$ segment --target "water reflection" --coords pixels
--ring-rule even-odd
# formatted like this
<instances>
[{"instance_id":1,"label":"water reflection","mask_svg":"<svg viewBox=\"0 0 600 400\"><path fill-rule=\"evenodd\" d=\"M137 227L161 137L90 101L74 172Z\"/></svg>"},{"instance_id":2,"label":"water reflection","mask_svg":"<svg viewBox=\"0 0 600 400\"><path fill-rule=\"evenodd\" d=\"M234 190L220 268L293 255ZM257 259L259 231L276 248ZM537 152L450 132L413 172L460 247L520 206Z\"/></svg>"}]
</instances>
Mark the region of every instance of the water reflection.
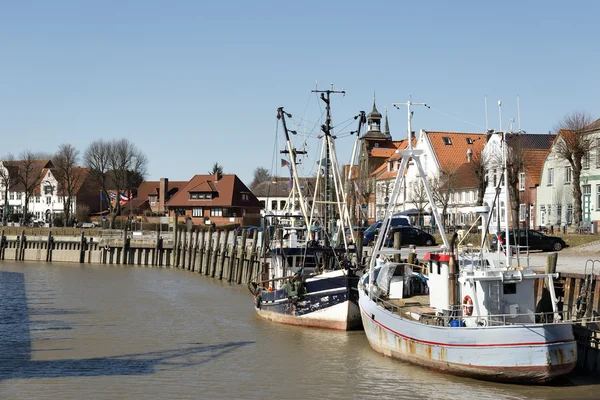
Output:
<instances>
[{"instance_id":1,"label":"water reflection","mask_svg":"<svg viewBox=\"0 0 600 400\"><path fill-rule=\"evenodd\" d=\"M56 308L50 308L30 310L28 306L23 273L0 271L0 353L2 362L0 364L0 380L15 379L46 378L81 377L112 375L132 375L153 374L161 370L197 366L211 361L254 342L248 341L241 341L212 345L198 345L169 350L130 354L119 356L82 359L31 360L32 349L30 331L56 331L73 329L66 322L59 320L37 321L32 328L29 315L54 316L84 314L84 310L71 310ZM36 351L67 351L73 348L51 348Z\"/></svg>"}]
</instances>

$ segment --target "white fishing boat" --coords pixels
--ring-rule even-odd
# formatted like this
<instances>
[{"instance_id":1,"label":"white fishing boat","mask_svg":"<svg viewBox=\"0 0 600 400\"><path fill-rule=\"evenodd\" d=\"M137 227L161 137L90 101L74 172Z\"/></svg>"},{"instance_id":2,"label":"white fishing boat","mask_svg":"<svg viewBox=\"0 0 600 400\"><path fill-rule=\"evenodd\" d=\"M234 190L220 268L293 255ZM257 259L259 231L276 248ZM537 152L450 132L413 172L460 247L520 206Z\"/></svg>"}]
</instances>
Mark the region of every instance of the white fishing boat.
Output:
<instances>
[{"instance_id":1,"label":"white fishing boat","mask_svg":"<svg viewBox=\"0 0 600 400\"><path fill-rule=\"evenodd\" d=\"M259 279L250 283L249 288L254 297L255 310L259 316L272 321L286 324L342 330L353 330L361 327L357 285L363 267L358 265L354 247L351 247L345 232L351 225L346 203L346 197L337 160L331 126L330 97L331 93L345 93L331 89L322 91L316 90L326 104L327 115L323 130L321 155L315 186L319 187L321 180L323 189L320 197L316 188L312 203L313 207L308 207L301 190L297 170L296 155L301 153L293 147L286 124L286 116L291 117L282 107L278 109L278 119L282 122L287 148L282 153L289 154L292 173L293 190L287 203L291 205L290 215L294 215L295 223L273 226L277 238L271 242L267 279ZM362 112L358 130L365 120ZM317 206L321 206L321 212L316 212ZM297 202L299 210L292 208Z\"/></svg>"},{"instance_id":2,"label":"white fishing boat","mask_svg":"<svg viewBox=\"0 0 600 400\"><path fill-rule=\"evenodd\" d=\"M443 372L488 380L515 382L545 382L572 371L577 362L577 351L571 324L567 315L557 309L553 280L558 274L537 274L528 266L516 265L509 245L493 253L487 249L484 242L481 250L460 254L454 252L454 242L448 243L437 209L432 207L437 226L441 228L444 245L440 251L428 253L425 259L427 264L426 276L415 273L409 264L391 262L385 258L394 252L382 249L394 202L390 201L367 273L359 281L359 304L365 333L373 349L387 356ZM414 161L426 188L431 204L435 204L419 157L421 153L410 146L407 150L401 151L402 161L392 192L392 199L397 195L409 161ZM544 279L552 307L537 313L533 286L538 279ZM408 101L409 115L409 135L412 103Z\"/></svg>"}]
</instances>

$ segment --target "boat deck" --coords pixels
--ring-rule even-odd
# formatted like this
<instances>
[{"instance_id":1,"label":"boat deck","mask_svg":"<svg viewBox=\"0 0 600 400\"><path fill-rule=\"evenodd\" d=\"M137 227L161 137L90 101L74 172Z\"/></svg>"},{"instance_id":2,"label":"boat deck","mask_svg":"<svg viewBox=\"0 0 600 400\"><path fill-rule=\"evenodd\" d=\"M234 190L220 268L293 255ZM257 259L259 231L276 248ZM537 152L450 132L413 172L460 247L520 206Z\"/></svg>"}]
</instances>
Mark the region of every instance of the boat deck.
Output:
<instances>
[{"instance_id":1,"label":"boat deck","mask_svg":"<svg viewBox=\"0 0 600 400\"><path fill-rule=\"evenodd\" d=\"M408 298L387 300L381 303L385 308L405 318L409 318L418 321L422 321L424 316L426 319L430 319L435 316L436 310L430 306L429 295L417 295Z\"/></svg>"}]
</instances>

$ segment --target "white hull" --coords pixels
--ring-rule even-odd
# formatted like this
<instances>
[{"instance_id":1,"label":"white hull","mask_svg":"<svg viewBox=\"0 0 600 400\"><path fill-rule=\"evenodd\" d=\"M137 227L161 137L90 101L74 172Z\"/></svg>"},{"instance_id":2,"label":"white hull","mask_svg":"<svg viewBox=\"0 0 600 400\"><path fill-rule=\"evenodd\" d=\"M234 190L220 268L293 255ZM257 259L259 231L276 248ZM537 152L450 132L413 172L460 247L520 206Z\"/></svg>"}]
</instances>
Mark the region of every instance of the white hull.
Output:
<instances>
[{"instance_id":1,"label":"white hull","mask_svg":"<svg viewBox=\"0 0 600 400\"><path fill-rule=\"evenodd\" d=\"M465 327L444 327L425 324L401 317L385 309L369 299L362 288L359 288L359 303L363 325L369 341L373 349L387 356L420 365L429 368L454 374L489 380L519 382L546 382L556 377L571 372L576 365L577 351L571 325L564 323L493 326L471 328Z\"/></svg>"},{"instance_id":2,"label":"white hull","mask_svg":"<svg viewBox=\"0 0 600 400\"><path fill-rule=\"evenodd\" d=\"M356 329L358 320L358 327L360 323L360 311L357 305L349 300L333 306L302 315L283 314L278 312L269 311L267 307L255 308L258 315L270 321L292 325L340 330L347 330Z\"/></svg>"}]
</instances>

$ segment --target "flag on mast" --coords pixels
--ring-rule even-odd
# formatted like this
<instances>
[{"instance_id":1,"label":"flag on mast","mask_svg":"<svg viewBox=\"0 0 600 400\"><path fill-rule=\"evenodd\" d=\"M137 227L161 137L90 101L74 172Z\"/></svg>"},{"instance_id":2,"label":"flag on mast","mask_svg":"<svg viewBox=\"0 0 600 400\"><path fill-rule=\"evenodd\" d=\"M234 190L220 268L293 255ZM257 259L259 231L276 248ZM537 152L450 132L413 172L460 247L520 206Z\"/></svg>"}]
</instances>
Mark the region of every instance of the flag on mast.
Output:
<instances>
[{"instance_id":1,"label":"flag on mast","mask_svg":"<svg viewBox=\"0 0 600 400\"><path fill-rule=\"evenodd\" d=\"M281 167L290 166L290 164L287 160L283 159L281 159Z\"/></svg>"}]
</instances>

